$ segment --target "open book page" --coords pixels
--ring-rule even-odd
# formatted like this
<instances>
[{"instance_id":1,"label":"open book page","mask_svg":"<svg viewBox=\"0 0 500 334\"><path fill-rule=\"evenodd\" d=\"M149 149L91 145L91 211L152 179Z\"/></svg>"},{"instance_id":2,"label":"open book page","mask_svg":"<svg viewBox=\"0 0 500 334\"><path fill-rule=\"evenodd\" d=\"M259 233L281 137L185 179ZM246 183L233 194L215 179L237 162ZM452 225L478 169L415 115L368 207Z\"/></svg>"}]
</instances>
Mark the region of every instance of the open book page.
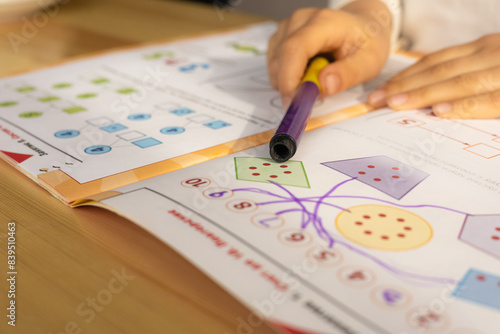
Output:
<instances>
[{"instance_id":1,"label":"open book page","mask_svg":"<svg viewBox=\"0 0 500 334\"><path fill-rule=\"evenodd\" d=\"M179 41L145 46L98 55L11 77L0 79L0 151L22 170L36 178L64 200L70 202L117 187L267 142L283 116L283 110L278 92L270 88L266 66L267 41L276 28L275 23L263 23L241 30ZM312 118L361 103L366 95L369 86L360 85L324 101L317 102ZM394 55L380 78L386 78L410 64L413 59ZM367 108L359 108L353 115L366 112ZM235 143L240 138L247 139Z\"/></svg>"},{"instance_id":2,"label":"open book page","mask_svg":"<svg viewBox=\"0 0 500 334\"><path fill-rule=\"evenodd\" d=\"M500 308L500 144L497 120L460 121L440 120L426 110L401 112L384 109L305 133L294 161L276 163L267 158L267 144L118 189L99 203L129 218L177 250L264 318L281 326L308 333L499 333ZM242 313L240 323L247 331L259 325L258 318Z\"/></svg>"}]
</instances>

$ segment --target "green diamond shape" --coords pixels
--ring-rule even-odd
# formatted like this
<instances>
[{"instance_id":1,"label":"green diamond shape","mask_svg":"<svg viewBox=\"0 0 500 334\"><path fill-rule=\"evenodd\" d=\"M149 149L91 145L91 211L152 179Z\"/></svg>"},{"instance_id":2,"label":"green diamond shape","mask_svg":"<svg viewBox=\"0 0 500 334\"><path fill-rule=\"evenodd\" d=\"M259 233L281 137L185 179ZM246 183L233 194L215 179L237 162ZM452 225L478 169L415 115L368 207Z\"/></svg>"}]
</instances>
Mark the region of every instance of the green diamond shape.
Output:
<instances>
[{"instance_id":1,"label":"green diamond shape","mask_svg":"<svg viewBox=\"0 0 500 334\"><path fill-rule=\"evenodd\" d=\"M17 91L21 93L30 92L35 90L37 89L33 86L22 86L24 87L20 87L16 89Z\"/></svg>"},{"instance_id":2,"label":"green diamond shape","mask_svg":"<svg viewBox=\"0 0 500 334\"><path fill-rule=\"evenodd\" d=\"M75 107L64 108L63 111L69 114L71 114L85 111L88 110L84 108L79 106L73 106Z\"/></svg>"},{"instance_id":3,"label":"green diamond shape","mask_svg":"<svg viewBox=\"0 0 500 334\"><path fill-rule=\"evenodd\" d=\"M0 102L0 107L8 107L17 105L19 103L16 101L3 101L5 102Z\"/></svg>"},{"instance_id":4,"label":"green diamond shape","mask_svg":"<svg viewBox=\"0 0 500 334\"><path fill-rule=\"evenodd\" d=\"M73 85L70 83L58 83L53 85L53 88L58 89L62 89L71 87Z\"/></svg>"},{"instance_id":5,"label":"green diamond shape","mask_svg":"<svg viewBox=\"0 0 500 334\"><path fill-rule=\"evenodd\" d=\"M41 102L50 102L54 101L59 100L59 97L55 96L46 96L44 97L40 97L38 100Z\"/></svg>"},{"instance_id":6,"label":"green diamond shape","mask_svg":"<svg viewBox=\"0 0 500 334\"><path fill-rule=\"evenodd\" d=\"M102 77L98 77L100 78L96 78L90 81L94 84L102 84L109 83L110 81L109 79Z\"/></svg>"},{"instance_id":7,"label":"green diamond shape","mask_svg":"<svg viewBox=\"0 0 500 334\"><path fill-rule=\"evenodd\" d=\"M286 185L306 188L310 188L307 176L305 170L301 161L294 161L290 160L284 163L278 163L269 158L247 157L234 157L235 163L236 177L238 180L242 180L268 183L272 181L282 185Z\"/></svg>"},{"instance_id":8,"label":"green diamond shape","mask_svg":"<svg viewBox=\"0 0 500 334\"><path fill-rule=\"evenodd\" d=\"M116 91L120 94L130 94L136 92L136 90L132 88L123 88Z\"/></svg>"}]
</instances>

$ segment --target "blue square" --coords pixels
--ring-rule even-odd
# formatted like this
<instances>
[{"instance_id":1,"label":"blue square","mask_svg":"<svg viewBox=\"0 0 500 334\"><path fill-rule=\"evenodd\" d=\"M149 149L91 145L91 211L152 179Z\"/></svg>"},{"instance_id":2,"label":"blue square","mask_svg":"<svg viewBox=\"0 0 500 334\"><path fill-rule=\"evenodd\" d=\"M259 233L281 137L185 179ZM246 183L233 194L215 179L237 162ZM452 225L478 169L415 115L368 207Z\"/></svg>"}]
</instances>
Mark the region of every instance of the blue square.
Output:
<instances>
[{"instance_id":1,"label":"blue square","mask_svg":"<svg viewBox=\"0 0 500 334\"><path fill-rule=\"evenodd\" d=\"M224 122L220 120L219 120L207 123L204 124L204 125L213 129L219 129L225 127L232 125L231 124Z\"/></svg>"},{"instance_id":2,"label":"blue square","mask_svg":"<svg viewBox=\"0 0 500 334\"><path fill-rule=\"evenodd\" d=\"M474 269L470 269L453 292L454 297L460 298L500 310L500 277L495 275L479 271Z\"/></svg>"},{"instance_id":3,"label":"blue square","mask_svg":"<svg viewBox=\"0 0 500 334\"><path fill-rule=\"evenodd\" d=\"M156 145L161 144L162 142L150 137L139 140L135 141L132 142L132 143L142 148L145 148Z\"/></svg>"},{"instance_id":4,"label":"blue square","mask_svg":"<svg viewBox=\"0 0 500 334\"><path fill-rule=\"evenodd\" d=\"M101 127L100 129L101 129L109 133L110 133L122 130L127 129L127 127L123 125L118 123L115 123L113 124Z\"/></svg>"},{"instance_id":5,"label":"blue square","mask_svg":"<svg viewBox=\"0 0 500 334\"><path fill-rule=\"evenodd\" d=\"M196 111L186 108L181 108L173 110L172 110L169 112L179 116L182 116L193 113Z\"/></svg>"}]
</instances>

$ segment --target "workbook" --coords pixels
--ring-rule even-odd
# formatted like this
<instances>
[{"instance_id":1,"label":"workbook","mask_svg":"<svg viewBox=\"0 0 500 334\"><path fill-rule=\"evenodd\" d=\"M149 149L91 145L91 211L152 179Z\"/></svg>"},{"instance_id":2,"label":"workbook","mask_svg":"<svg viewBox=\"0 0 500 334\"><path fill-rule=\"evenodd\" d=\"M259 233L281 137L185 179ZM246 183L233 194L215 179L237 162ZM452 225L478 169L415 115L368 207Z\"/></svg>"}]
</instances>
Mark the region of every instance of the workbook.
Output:
<instances>
[{"instance_id":1,"label":"workbook","mask_svg":"<svg viewBox=\"0 0 500 334\"><path fill-rule=\"evenodd\" d=\"M398 112L385 108L373 110L364 103L369 92L416 60L399 54L391 55L379 78L317 102L297 152L288 162L277 163L270 159L268 143L284 114L280 96L269 84L265 57L268 37L277 29L274 23L262 23L239 30L112 51L0 79L0 150L2 157L70 206L99 205L129 219L179 252L254 312L237 318L234 333L253 333L266 321L285 333L398 333L488 334L500 332L500 120L439 120L429 109Z\"/></svg>"}]
</instances>

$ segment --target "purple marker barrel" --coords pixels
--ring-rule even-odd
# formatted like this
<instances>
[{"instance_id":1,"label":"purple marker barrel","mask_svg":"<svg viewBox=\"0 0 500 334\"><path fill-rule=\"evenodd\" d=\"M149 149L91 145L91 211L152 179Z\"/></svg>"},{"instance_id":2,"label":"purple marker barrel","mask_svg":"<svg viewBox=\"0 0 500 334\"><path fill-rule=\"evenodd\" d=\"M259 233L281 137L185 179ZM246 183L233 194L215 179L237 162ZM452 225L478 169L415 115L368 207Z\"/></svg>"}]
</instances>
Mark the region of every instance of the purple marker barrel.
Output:
<instances>
[{"instance_id":1,"label":"purple marker barrel","mask_svg":"<svg viewBox=\"0 0 500 334\"><path fill-rule=\"evenodd\" d=\"M319 88L316 83L310 81L306 81L301 83L296 94L293 99L282 121L270 142L270 155L275 162L284 162L290 159L295 153L309 118L315 102L319 95Z\"/></svg>"}]
</instances>

